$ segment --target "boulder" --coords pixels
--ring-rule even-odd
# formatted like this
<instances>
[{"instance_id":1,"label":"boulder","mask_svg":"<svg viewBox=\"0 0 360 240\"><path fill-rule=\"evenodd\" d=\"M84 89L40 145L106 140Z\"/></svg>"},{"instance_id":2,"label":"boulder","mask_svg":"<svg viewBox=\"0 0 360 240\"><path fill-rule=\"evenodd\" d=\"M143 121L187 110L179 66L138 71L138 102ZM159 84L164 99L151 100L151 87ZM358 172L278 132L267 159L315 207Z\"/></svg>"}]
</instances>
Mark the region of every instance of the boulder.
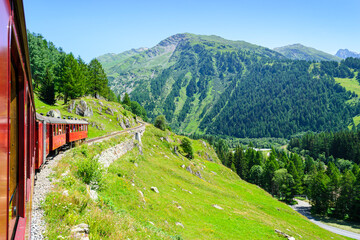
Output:
<instances>
[{"instance_id":1,"label":"boulder","mask_svg":"<svg viewBox=\"0 0 360 240\"><path fill-rule=\"evenodd\" d=\"M192 174L193 174L193 172L190 166L189 166L185 168L187 169L186 170Z\"/></svg>"},{"instance_id":2,"label":"boulder","mask_svg":"<svg viewBox=\"0 0 360 240\"><path fill-rule=\"evenodd\" d=\"M203 179L203 178L200 172L198 170L197 172L196 170L195 175L201 179Z\"/></svg>"},{"instance_id":3,"label":"boulder","mask_svg":"<svg viewBox=\"0 0 360 240\"><path fill-rule=\"evenodd\" d=\"M126 128L130 128L131 126L129 121L130 120L126 118L125 123Z\"/></svg>"},{"instance_id":4,"label":"boulder","mask_svg":"<svg viewBox=\"0 0 360 240\"><path fill-rule=\"evenodd\" d=\"M184 228L184 225L182 223L178 222L174 223L177 225L175 226L182 226L180 227Z\"/></svg>"},{"instance_id":5,"label":"boulder","mask_svg":"<svg viewBox=\"0 0 360 240\"><path fill-rule=\"evenodd\" d=\"M105 105L100 101L99 100L99 105L103 107Z\"/></svg>"},{"instance_id":6,"label":"boulder","mask_svg":"<svg viewBox=\"0 0 360 240\"><path fill-rule=\"evenodd\" d=\"M214 206L212 207L219 209L219 210L223 210L224 209L216 204L215 204L211 206Z\"/></svg>"},{"instance_id":7,"label":"boulder","mask_svg":"<svg viewBox=\"0 0 360 240\"><path fill-rule=\"evenodd\" d=\"M295 240L295 238L281 231L282 230L275 229L275 232L280 235L288 239L289 240Z\"/></svg>"},{"instance_id":8,"label":"boulder","mask_svg":"<svg viewBox=\"0 0 360 240\"><path fill-rule=\"evenodd\" d=\"M179 156L178 151L178 146L175 145L174 148L174 153L178 156Z\"/></svg>"},{"instance_id":9,"label":"boulder","mask_svg":"<svg viewBox=\"0 0 360 240\"><path fill-rule=\"evenodd\" d=\"M70 113L72 113L72 112L75 108L75 100L72 100L68 107L67 111Z\"/></svg>"},{"instance_id":10,"label":"boulder","mask_svg":"<svg viewBox=\"0 0 360 240\"><path fill-rule=\"evenodd\" d=\"M208 161L214 162L214 161L210 155L206 152L205 151L205 156L206 156Z\"/></svg>"},{"instance_id":11,"label":"boulder","mask_svg":"<svg viewBox=\"0 0 360 240\"><path fill-rule=\"evenodd\" d=\"M114 113L113 109L112 109L108 107L105 111L105 113L113 116L114 114Z\"/></svg>"},{"instance_id":12,"label":"boulder","mask_svg":"<svg viewBox=\"0 0 360 240\"><path fill-rule=\"evenodd\" d=\"M89 225L85 224L86 223L82 223L80 224L75 226L71 228L71 237L77 239L83 239L81 240L90 239L88 238L89 230Z\"/></svg>"},{"instance_id":13,"label":"boulder","mask_svg":"<svg viewBox=\"0 0 360 240\"><path fill-rule=\"evenodd\" d=\"M55 110L50 110L49 113L48 111L46 115L52 117L56 118L60 117L61 119L61 114L59 110L57 109L53 109Z\"/></svg>"},{"instance_id":14,"label":"boulder","mask_svg":"<svg viewBox=\"0 0 360 240\"><path fill-rule=\"evenodd\" d=\"M119 124L123 129L126 129L126 124L125 126L124 121L120 121Z\"/></svg>"},{"instance_id":15,"label":"boulder","mask_svg":"<svg viewBox=\"0 0 360 240\"><path fill-rule=\"evenodd\" d=\"M79 104L76 106L75 113L78 115L86 117L90 117L93 116L93 111L91 107L87 105L87 103L83 100L81 100Z\"/></svg>"},{"instance_id":16,"label":"boulder","mask_svg":"<svg viewBox=\"0 0 360 240\"><path fill-rule=\"evenodd\" d=\"M157 193L159 193L159 189L158 191L157 187L151 187L151 191L152 190Z\"/></svg>"}]
</instances>

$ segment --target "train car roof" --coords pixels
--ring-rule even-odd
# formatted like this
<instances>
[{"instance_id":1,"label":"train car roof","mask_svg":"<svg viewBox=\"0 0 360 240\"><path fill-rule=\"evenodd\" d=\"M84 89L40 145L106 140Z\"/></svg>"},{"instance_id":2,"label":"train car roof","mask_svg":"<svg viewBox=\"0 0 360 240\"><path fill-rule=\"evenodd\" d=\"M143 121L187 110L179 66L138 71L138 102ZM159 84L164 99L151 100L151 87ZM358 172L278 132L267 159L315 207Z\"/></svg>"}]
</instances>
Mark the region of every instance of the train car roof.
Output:
<instances>
[{"instance_id":1,"label":"train car roof","mask_svg":"<svg viewBox=\"0 0 360 240\"><path fill-rule=\"evenodd\" d=\"M38 113L36 113L36 119L41 121L45 121L46 123L61 124L88 124L88 122L83 120L66 119L50 117L44 116Z\"/></svg>"}]
</instances>

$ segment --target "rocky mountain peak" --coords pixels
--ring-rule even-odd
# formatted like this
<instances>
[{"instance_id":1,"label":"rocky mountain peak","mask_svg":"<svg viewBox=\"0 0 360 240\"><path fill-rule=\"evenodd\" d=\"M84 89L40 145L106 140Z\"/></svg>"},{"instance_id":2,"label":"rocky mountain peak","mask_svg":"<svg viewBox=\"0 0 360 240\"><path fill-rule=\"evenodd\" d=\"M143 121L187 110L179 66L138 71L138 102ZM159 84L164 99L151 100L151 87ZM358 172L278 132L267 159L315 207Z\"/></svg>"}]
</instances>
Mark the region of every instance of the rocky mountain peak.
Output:
<instances>
[{"instance_id":1,"label":"rocky mountain peak","mask_svg":"<svg viewBox=\"0 0 360 240\"><path fill-rule=\"evenodd\" d=\"M166 39L161 41L158 45L161 46L166 47L170 45L176 45L180 42L188 38L188 35L186 34L178 34L171 36L167 38Z\"/></svg>"},{"instance_id":2,"label":"rocky mountain peak","mask_svg":"<svg viewBox=\"0 0 360 240\"><path fill-rule=\"evenodd\" d=\"M349 57L360 58L360 53L358 53L351 51L347 49L339 49L335 55L336 56L341 57L339 58L345 59Z\"/></svg>"}]
</instances>

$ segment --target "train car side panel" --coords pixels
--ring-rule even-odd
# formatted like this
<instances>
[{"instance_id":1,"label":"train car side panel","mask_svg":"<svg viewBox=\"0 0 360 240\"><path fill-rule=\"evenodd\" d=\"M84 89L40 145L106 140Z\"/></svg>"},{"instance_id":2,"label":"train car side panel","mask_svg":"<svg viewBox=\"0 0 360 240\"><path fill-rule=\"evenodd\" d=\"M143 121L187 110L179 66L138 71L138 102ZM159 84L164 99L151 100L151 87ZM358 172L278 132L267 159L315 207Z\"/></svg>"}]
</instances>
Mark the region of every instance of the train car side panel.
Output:
<instances>
[{"instance_id":1,"label":"train car side panel","mask_svg":"<svg viewBox=\"0 0 360 240\"><path fill-rule=\"evenodd\" d=\"M0 104L0 176L1 180L0 185L0 239L8 239L8 180L8 164L9 158L8 151L9 147L8 143L9 135L9 97L8 84L10 79L9 66L9 31L10 9L9 2L6 0L0 0L0 90L0 102L3 104Z\"/></svg>"}]
</instances>

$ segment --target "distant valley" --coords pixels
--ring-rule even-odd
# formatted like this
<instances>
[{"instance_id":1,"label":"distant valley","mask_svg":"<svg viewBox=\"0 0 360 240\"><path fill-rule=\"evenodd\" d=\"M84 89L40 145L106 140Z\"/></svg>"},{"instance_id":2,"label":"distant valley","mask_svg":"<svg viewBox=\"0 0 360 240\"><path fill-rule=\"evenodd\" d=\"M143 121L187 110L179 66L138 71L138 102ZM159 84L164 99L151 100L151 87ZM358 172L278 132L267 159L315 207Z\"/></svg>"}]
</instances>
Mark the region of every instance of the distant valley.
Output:
<instances>
[{"instance_id":1,"label":"distant valley","mask_svg":"<svg viewBox=\"0 0 360 240\"><path fill-rule=\"evenodd\" d=\"M355 61L341 61L341 58L298 44L277 48L273 50L242 41L230 41L217 36L207 36L191 34L177 34L162 41L153 48L134 49L120 54L108 54L98 57L108 77L111 88L117 94L129 93L132 100L138 101L148 112L151 120L162 113L175 131L182 133L201 133L242 137L288 137L299 132L343 129L353 123L353 118L359 114L358 96L339 85L335 80L359 78L360 65Z\"/></svg>"}]
</instances>

